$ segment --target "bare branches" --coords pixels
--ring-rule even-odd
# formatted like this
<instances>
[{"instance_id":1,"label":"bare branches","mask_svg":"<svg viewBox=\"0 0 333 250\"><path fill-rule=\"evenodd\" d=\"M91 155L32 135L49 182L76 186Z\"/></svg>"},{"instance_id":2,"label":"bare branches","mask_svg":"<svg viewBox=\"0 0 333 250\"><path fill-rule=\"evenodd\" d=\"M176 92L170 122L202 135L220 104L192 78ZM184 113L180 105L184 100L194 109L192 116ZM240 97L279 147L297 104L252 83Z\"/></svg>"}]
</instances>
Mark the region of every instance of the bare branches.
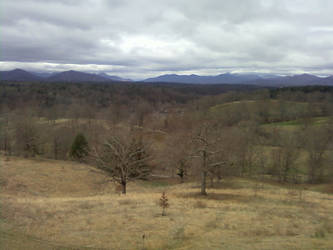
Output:
<instances>
[{"instance_id":1,"label":"bare branches","mask_svg":"<svg viewBox=\"0 0 333 250\"><path fill-rule=\"evenodd\" d=\"M221 151L220 146L221 139L220 138L220 130L216 129L216 125L205 122L194 134L192 137L192 142L193 152L191 155L192 158L200 158L201 160L200 168L201 176L201 194L206 196L206 178L208 173L213 173L215 168L222 167L225 163L225 161L218 161L218 156Z\"/></svg>"},{"instance_id":2,"label":"bare branches","mask_svg":"<svg viewBox=\"0 0 333 250\"><path fill-rule=\"evenodd\" d=\"M112 178L123 186L123 193L126 193L126 185L129 180L134 179L143 178L147 176L150 172L150 166L146 163L152 158L147 152L147 148L141 138L138 138L132 135L128 138L123 138L119 136L113 136L110 138L102 145L100 150L94 148L92 152L97 165L101 169L107 172Z\"/></svg>"}]
</instances>

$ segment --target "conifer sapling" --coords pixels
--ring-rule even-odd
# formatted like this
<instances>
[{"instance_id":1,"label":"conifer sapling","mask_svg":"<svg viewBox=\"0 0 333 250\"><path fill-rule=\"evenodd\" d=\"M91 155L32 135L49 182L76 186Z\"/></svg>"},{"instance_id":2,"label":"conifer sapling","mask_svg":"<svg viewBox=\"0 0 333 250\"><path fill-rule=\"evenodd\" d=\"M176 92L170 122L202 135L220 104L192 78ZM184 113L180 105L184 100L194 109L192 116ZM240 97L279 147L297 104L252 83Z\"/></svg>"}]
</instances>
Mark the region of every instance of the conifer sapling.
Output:
<instances>
[{"instance_id":1,"label":"conifer sapling","mask_svg":"<svg viewBox=\"0 0 333 250\"><path fill-rule=\"evenodd\" d=\"M163 192L160 199L160 207L162 207L162 216L165 216L166 214L166 208L170 207L169 206L168 199L165 192Z\"/></svg>"}]
</instances>

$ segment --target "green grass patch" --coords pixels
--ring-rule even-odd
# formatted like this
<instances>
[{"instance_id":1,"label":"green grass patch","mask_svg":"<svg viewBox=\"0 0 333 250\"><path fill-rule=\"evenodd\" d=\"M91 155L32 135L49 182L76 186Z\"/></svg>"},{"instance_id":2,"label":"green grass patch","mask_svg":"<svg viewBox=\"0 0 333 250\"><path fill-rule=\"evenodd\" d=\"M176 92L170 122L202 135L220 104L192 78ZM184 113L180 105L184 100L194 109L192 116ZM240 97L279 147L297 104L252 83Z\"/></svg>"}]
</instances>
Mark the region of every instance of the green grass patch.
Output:
<instances>
[{"instance_id":1,"label":"green grass patch","mask_svg":"<svg viewBox=\"0 0 333 250\"><path fill-rule=\"evenodd\" d=\"M291 120L287 121L275 122L264 124L264 126L298 126L298 127L306 124L304 123L307 122L311 125L324 125L328 124L332 117L326 116L328 117L318 117L310 118L309 120L301 119Z\"/></svg>"},{"instance_id":2,"label":"green grass patch","mask_svg":"<svg viewBox=\"0 0 333 250\"><path fill-rule=\"evenodd\" d=\"M277 129L280 130L293 132L298 130L301 129L307 125L312 126L324 126L329 124L332 118L333 117L315 117L305 121L307 120L301 119L293 120L277 122L267 123L262 125L262 128L269 132L273 129Z\"/></svg>"}]
</instances>

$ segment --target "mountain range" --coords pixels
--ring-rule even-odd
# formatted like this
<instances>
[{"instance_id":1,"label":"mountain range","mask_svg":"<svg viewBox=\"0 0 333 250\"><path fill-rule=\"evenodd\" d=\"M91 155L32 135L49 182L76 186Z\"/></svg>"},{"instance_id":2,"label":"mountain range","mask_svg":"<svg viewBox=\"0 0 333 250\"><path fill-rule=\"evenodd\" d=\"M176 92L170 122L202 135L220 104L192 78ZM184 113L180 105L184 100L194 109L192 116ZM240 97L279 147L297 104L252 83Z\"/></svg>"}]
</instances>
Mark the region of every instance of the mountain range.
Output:
<instances>
[{"instance_id":1,"label":"mountain range","mask_svg":"<svg viewBox=\"0 0 333 250\"><path fill-rule=\"evenodd\" d=\"M226 73L221 75L211 76L187 75L181 75L171 74L163 75L153 78L149 78L143 81L146 82L183 83L202 84L245 84L276 87L291 86L318 85L333 85L333 76L325 77L319 77L314 75L308 74L304 74L289 76L282 76L271 74L258 74L254 73L244 74L238 74Z\"/></svg>"},{"instance_id":2,"label":"mountain range","mask_svg":"<svg viewBox=\"0 0 333 250\"><path fill-rule=\"evenodd\" d=\"M105 73L95 74L77 71L73 71L73 70L56 73L40 73L28 72L24 70L20 69L16 69L9 71L0 71L0 80L7 81L33 81L33 82L37 81L41 82L45 81L50 82L107 82L118 81L116 82L123 81L130 81L129 79L125 79L115 76L111 76Z\"/></svg>"},{"instance_id":3,"label":"mountain range","mask_svg":"<svg viewBox=\"0 0 333 250\"><path fill-rule=\"evenodd\" d=\"M153 78L149 78L143 81L146 82L176 82L181 83L204 84L211 84L228 83L232 84L233 83L243 83L251 81L255 81L259 79L265 79L269 77L275 78L276 76L275 75L271 75L263 74L261 75L252 73L248 74L238 74L224 73L226 74L221 74L214 76L201 76L193 74L191 75L183 75L171 74L163 75Z\"/></svg>"},{"instance_id":4,"label":"mountain range","mask_svg":"<svg viewBox=\"0 0 333 250\"><path fill-rule=\"evenodd\" d=\"M169 74L143 80L139 82L160 83L206 84L247 84L263 86L270 86L274 87L291 86L318 85L328 85L333 86L333 76L325 77L320 77L309 74L304 74L289 76L282 76L271 74L258 74L256 73L240 74L225 73L214 76L184 75ZM103 72L95 74L71 70L57 73L38 73L30 72L20 69L16 69L11 71L0 71L0 80L9 81L15 81L64 82L116 82L131 81L130 79L126 79L116 76L109 75Z\"/></svg>"}]
</instances>

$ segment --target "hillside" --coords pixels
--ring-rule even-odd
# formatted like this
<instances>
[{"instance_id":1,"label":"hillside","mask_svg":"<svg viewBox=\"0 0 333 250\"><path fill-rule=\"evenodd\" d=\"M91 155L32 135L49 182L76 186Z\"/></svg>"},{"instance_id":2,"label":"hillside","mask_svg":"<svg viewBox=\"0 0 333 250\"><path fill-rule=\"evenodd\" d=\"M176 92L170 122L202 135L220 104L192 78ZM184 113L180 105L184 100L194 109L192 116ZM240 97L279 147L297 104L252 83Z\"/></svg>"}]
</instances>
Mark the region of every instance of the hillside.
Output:
<instances>
[{"instance_id":1,"label":"hillside","mask_svg":"<svg viewBox=\"0 0 333 250\"><path fill-rule=\"evenodd\" d=\"M329 249L333 243L333 216L331 212L333 208L333 194L321 193L295 188L286 188L273 183L259 183L244 179L231 179L223 182L210 189L207 198L197 195L199 188L196 183L191 182L179 184L171 179L154 179L148 182L138 181L129 185L128 194L123 197L114 192L113 183L105 183L105 178L100 172L89 166L69 162L44 160L27 160L19 158L12 158L8 161L1 159L1 199L2 209L1 218L2 224L0 237L3 245L14 249L24 244L29 249L71 249L143 249L191 249L227 249ZM166 216L161 216L161 210L157 203L162 191L166 191L170 205ZM141 235L145 235L144 241Z\"/></svg>"},{"instance_id":2,"label":"hillside","mask_svg":"<svg viewBox=\"0 0 333 250\"><path fill-rule=\"evenodd\" d=\"M269 123L283 121L288 121L293 120L300 119L306 116L310 106L313 113L312 116L317 116L321 115L321 108L320 103L312 104L305 102L284 101L278 100L264 100L260 101L252 100L245 101L240 101L230 102L222 104L217 105L210 108L210 115L213 116L220 117L225 120L229 119L230 123L234 121L236 122L240 120L253 119L253 117L258 121L262 123Z\"/></svg>"}]
</instances>

